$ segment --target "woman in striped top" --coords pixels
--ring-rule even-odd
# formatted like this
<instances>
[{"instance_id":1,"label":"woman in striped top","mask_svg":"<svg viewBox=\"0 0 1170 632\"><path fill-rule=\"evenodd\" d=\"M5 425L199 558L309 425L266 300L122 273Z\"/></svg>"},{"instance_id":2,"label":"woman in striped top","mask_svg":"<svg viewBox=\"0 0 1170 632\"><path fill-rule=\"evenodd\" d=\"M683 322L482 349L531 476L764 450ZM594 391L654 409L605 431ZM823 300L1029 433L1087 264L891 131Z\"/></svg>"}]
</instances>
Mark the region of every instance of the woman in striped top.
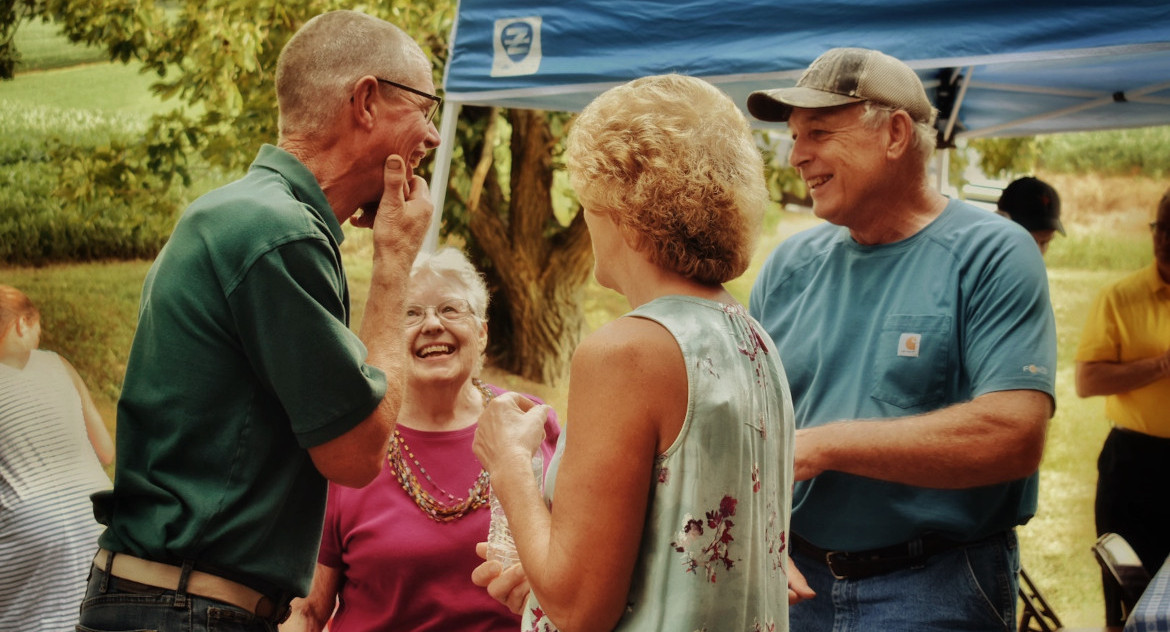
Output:
<instances>
[{"instance_id":1,"label":"woman in striped top","mask_svg":"<svg viewBox=\"0 0 1170 632\"><path fill-rule=\"evenodd\" d=\"M0 285L0 630L73 631L100 527L94 520L89 495L111 484L101 465L113 462L113 442L79 374L65 359L52 352L38 349L40 334L40 313L24 293L10 286Z\"/></svg>"}]
</instances>

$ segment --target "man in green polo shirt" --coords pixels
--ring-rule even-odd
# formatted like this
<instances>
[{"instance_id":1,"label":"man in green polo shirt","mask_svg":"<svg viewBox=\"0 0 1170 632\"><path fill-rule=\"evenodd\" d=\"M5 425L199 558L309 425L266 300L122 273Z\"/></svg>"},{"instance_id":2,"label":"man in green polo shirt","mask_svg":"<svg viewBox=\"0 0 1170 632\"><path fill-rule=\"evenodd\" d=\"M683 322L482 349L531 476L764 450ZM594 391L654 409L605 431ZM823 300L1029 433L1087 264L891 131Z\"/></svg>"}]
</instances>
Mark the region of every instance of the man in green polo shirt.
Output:
<instances>
[{"instance_id":1,"label":"man in green polo shirt","mask_svg":"<svg viewBox=\"0 0 1170 632\"><path fill-rule=\"evenodd\" d=\"M384 21L354 11L334 11L309 20L284 47L275 72L281 124L278 146L263 145L245 177L197 199L184 213L144 282L138 323L117 413L118 456L114 490L94 497L96 516L106 525L81 613L81 625L90 630L203 630L225 619L241 630L268 630L285 615L291 597L307 595L319 542L328 480L362 487L380 471L402 397L404 285L431 215L428 187L412 170L440 140L432 118L438 107L428 59L407 33ZM359 336L349 330L349 292L339 249L345 220L373 230L372 280Z\"/></svg>"}]
</instances>

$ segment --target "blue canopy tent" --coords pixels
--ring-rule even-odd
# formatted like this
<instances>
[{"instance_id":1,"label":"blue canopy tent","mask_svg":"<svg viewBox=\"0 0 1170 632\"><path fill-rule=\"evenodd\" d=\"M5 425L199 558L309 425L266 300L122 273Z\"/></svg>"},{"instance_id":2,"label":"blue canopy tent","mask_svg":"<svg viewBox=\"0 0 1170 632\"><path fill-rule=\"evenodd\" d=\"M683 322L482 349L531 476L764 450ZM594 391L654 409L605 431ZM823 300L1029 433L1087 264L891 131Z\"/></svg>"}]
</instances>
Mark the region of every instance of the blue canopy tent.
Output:
<instances>
[{"instance_id":1,"label":"blue canopy tent","mask_svg":"<svg viewBox=\"0 0 1170 632\"><path fill-rule=\"evenodd\" d=\"M459 108L466 104L577 112L603 90L640 76L673 72L701 77L720 87L744 109L748 93L758 89L793 85L810 62L827 49L840 46L876 48L903 60L918 72L940 112L940 136L946 143L962 137L1009 136L1170 124L1170 3L1165 0L1127 0L1108 6L1096 0L841 0L821 2L782 0L575 0L558 4L526 0L460 0L444 82L446 102L432 188L440 214ZM437 214L428 245L437 241Z\"/></svg>"}]
</instances>

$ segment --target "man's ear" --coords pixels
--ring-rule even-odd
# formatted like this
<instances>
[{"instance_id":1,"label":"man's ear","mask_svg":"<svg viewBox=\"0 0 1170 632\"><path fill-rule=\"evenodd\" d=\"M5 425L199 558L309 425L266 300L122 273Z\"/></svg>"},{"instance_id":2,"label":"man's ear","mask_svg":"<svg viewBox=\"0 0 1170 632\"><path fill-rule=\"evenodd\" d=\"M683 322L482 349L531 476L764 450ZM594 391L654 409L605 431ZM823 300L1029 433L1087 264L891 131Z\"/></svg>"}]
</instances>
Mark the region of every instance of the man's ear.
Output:
<instances>
[{"instance_id":1,"label":"man's ear","mask_svg":"<svg viewBox=\"0 0 1170 632\"><path fill-rule=\"evenodd\" d=\"M372 129L375 123L377 102L375 97L379 88L378 80L372 76L367 75L359 79L353 87L350 102L351 113L357 126L367 130Z\"/></svg>"},{"instance_id":2,"label":"man's ear","mask_svg":"<svg viewBox=\"0 0 1170 632\"><path fill-rule=\"evenodd\" d=\"M889 142L887 146L887 158L894 160L899 159L912 149L915 139L914 121L906 111L896 110L890 116L888 132L889 136Z\"/></svg>"}]
</instances>

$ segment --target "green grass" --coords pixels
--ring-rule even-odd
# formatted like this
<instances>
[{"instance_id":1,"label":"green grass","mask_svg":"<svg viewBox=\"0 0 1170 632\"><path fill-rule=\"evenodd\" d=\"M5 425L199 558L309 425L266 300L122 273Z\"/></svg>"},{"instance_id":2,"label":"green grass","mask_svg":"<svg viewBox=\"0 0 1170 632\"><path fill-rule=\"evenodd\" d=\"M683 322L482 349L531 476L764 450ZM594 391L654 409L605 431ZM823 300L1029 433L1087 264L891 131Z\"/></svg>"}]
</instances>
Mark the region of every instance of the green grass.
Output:
<instances>
[{"instance_id":1,"label":"green grass","mask_svg":"<svg viewBox=\"0 0 1170 632\"><path fill-rule=\"evenodd\" d=\"M8 102L12 107L26 107L64 112L83 112L89 116L110 115L122 120L135 121L140 127L149 115L167 112L179 105L177 101L162 101L150 92L150 85L158 79L156 75L140 73L141 63L126 64L109 62L102 62L32 73L18 74L13 80L0 82L0 100Z\"/></svg>"},{"instance_id":2,"label":"green grass","mask_svg":"<svg viewBox=\"0 0 1170 632\"><path fill-rule=\"evenodd\" d=\"M1144 175L1160 179L1170 173L1170 126L1156 126L1138 129L1110 130L1048 135L1040 137L1040 150L1039 169L1069 173L1107 173L1115 175Z\"/></svg>"},{"instance_id":3,"label":"green grass","mask_svg":"<svg viewBox=\"0 0 1170 632\"><path fill-rule=\"evenodd\" d=\"M36 20L23 22L18 28L14 38L14 43L21 56L21 61L16 67L17 73L56 68L106 60L108 58L105 52L95 47L68 44L68 39L61 35L59 25Z\"/></svg>"}]
</instances>

